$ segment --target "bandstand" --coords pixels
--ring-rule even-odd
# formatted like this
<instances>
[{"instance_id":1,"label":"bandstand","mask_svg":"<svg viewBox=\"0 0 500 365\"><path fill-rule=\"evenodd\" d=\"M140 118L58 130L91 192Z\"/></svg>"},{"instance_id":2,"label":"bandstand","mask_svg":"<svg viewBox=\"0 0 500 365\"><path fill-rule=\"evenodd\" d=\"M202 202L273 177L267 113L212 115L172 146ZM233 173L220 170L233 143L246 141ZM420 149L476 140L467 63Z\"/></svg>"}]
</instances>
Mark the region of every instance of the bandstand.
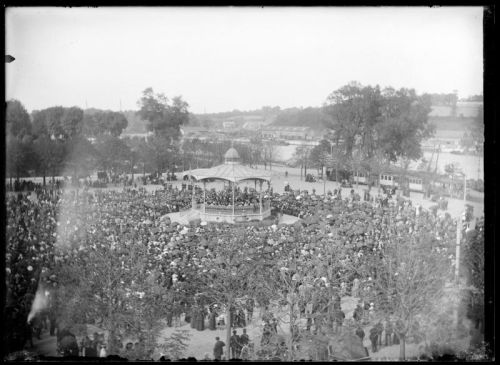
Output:
<instances>
[{"instance_id":1,"label":"bandstand","mask_svg":"<svg viewBox=\"0 0 500 365\"><path fill-rule=\"evenodd\" d=\"M238 152L232 146L225 154L225 163L211 168L193 170L184 174L184 178L188 177L195 184L202 183L203 189L203 203L197 204L195 198L195 189L193 186L193 197L191 211L203 221L212 222L222 222L233 223L253 221L261 221L270 216L271 212L270 199L263 199L262 186L264 182L271 183L271 173L265 170L254 169L241 164ZM207 185L214 181L223 181L229 183L232 191L232 204L229 206L223 206L207 203L206 198ZM235 191L238 187L238 185L250 181L254 181L255 188L256 192L259 184L259 205L235 206Z\"/></svg>"}]
</instances>

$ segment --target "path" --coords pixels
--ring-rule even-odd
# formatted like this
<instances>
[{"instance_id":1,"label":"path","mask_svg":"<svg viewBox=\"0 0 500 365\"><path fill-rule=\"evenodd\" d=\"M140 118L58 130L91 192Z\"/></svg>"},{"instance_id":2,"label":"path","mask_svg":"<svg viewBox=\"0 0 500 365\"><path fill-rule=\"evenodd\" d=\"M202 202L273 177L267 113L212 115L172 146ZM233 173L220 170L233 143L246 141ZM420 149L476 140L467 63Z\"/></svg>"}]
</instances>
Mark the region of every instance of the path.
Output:
<instances>
[{"instance_id":1,"label":"path","mask_svg":"<svg viewBox=\"0 0 500 365\"><path fill-rule=\"evenodd\" d=\"M161 331L159 341L161 344L161 338L167 338L174 332L178 330L187 331L190 337L187 350L184 355L186 357L194 357L199 360L203 359L207 354L212 358L213 352L213 346L215 342L215 337L219 336L222 341L226 342L226 328L221 328L214 330L210 330L206 327L205 331L199 331L195 329L191 328L190 324L183 321L181 326L173 327L166 327ZM371 359L395 361L399 358L399 345L395 345L386 347L381 347L377 353L371 353L371 344L368 338L369 330L372 326L365 326L364 329L366 334L363 345L368 348ZM50 336L47 330L41 336L41 340L34 339L34 349L38 354L48 356L57 356L56 349L56 336ZM252 322L248 323L246 327L248 335L258 350L262 331L262 323L260 315L260 310L256 308ZM358 302L357 298L347 296L342 298L341 307L346 315L346 319L352 318L352 314ZM413 344L406 344L406 358L415 358L420 354L419 345ZM280 323L277 330L281 334L288 334L289 331L287 323ZM287 308L283 307L274 309L284 315ZM159 359L163 353L156 351L152 358ZM237 329L238 334L242 334L242 328ZM224 347L225 353L228 347Z\"/></svg>"}]
</instances>

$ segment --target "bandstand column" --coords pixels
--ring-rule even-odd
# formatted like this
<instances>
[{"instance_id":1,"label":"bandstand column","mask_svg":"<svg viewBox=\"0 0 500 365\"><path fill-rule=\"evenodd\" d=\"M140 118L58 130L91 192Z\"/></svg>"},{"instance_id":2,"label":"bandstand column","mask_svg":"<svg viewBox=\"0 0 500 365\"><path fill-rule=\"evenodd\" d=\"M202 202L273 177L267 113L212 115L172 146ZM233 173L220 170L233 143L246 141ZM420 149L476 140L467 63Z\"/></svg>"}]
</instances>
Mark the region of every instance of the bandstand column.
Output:
<instances>
[{"instance_id":1,"label":"bandstand column","mask_svg":"<svg viewBox=\"0 0 500 365\"><path fill-rule=\"evenodd\" d=\"M234 220L235 210L235 182L232 182L232 210L233 218Z\"/></svg>"},{"instance_id":2,"label":"bandstand column","mask_svg":"<svg viewBox=\"0 0 500 365\"><path fill-rule=\"evenodd\" d=\"M203 180L203 212L205 215L206 211L206 182L207 181Z\"/></svg>"},{"instance_id":3,"label":"bandstand column","mask_svg":"<svg viewBox=\"0 0 500 365\"><path fill-rule=\"evenodd\" d=\"M192 209L195 209L195 188L194 181L192 178L191 182L192 180Z\"/></svg>"},{"instance_id":4,"label":"bandstand column","mask_svg":"<svg viewBox=\"0 0 500 365\"><path fill-rule=\"evenodd\" d=\"M262 215L262 183L263 183L261 179L260 181L260 186L259 201L260 215Z\"/></svg>"}]
</instances>

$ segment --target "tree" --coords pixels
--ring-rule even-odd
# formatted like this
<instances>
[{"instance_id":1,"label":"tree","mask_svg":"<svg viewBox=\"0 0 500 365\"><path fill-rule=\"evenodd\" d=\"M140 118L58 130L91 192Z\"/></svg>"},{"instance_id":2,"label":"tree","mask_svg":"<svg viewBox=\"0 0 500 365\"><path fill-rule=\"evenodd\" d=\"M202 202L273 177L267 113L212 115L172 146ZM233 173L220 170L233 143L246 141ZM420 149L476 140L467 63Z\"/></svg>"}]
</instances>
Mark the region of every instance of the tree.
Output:
<instances>
[{"instance_id":1,"label":"tree","mask_svg":"<svg viewBox=\"0 0 500 365\"><path fill-rule=\"evenodd\" d=\"M84 176L88 176L90 172L94 167L97 156L94 146L85 138L80 136L77 136L70 139L65 142L65 166L70 170L75 182L78 177Z\"/></svg>"},{"instance_id":2,"label":"tree","mask_svg":"<svg viewBox=\"0 0 500 365\"><path fill-rule=\"evenodd\" d=\"M432 136L434 130L434 126L428 123L428 115L430 111L430 99L427 95L417 96L413 89L401 89L397 91L391 88L386 88L383 92L384 102L381 111L381 122L377 126L376 131L378 135L378 142L380 147L390 162L396 162L398 158L406 158L411 160L415 160L421 157L421 141Z\"/></svg>"},{"instance_id":3,"label":"tree","mask_svg":"<svg viewBox=\"0 0 500 365\"><path fill-rule=\"evenodd\" d=\"M258 280L259 276L267 272L266 267L273 265L274 248L270 245L250 237L246 229L234 227L222 233L208 243L212 250L218 254L215 256L207 257L205 262L195 277L189 279L194 288L198 288L198 294L203 296L208 304L217 304L226 309L226 321L227 335L226 342L229 346L231 334L231 313L246 296L255 297L262 290L263 284L262 280ZM238 241L233 239L239 237Z\"/></svg>"},{"instance_id":4,"label":"tree","mask_svg":"<svg viewBox=\"0 0 500 365\"><path fill-rule=\"evenodd\" d=\"M11 134L7 134L6 153L7 156L6 161L6 166L10 179L15 175L17 182L21 176L26 176L31 168L36 166L36 156L33 150L32 139L30 135L23 135L14 136Z\"/></svg>"},{"instance_id":5,"label":"tree","mask_svg":"<svg viewBox=\"0 0 500 365\"><path fill-rule=\"evenodd\" d=\"M95 148L98 154L98 166L105 171L111 171L115 173L121 173L126 171L126 164L130 159L131 150L124 140L112 135L106 135L99 138L96 143Z\"/></svg>"},{"instance_id":6,"label":"tree","mask_svg":"<svg viewBox=\"0 0 500 365\"><path fill-rule=\"evenodd\" d=\"M335 91L328 96L324 108L325 113L330 119L327 127L334 136L338 143L342 145L345 158L350 161L354 150L358 149L364 159L370 159L380 149L390 161L395 162L401 157L408 158L412 160L421 157L421 150L420 145L422 140L432 135L433 127L427 123L427 117L430 110L430 97L427 95L417 96L414 90L406 89L396 90L390 87L380 90L379 86L363 86L356 82L352 82L347 85Z\"/></svg>"},{"instance_id":7,"label":"tree","mask_svg":"<svg viewBox=\"0 0 500 365\"><path fill-rule=\"evenodd\" d=\"M481 105L479 109L478 114L474 119L473 124L469 131L477 152L478 153L482 154L484 149L484 107Z\"/></svg>"},{"instance_id":8,"label":"tree","mask_svg":"<svg viewBox=\"0 0 500 365\"><path fill-rule=\"evenodd\" d=\"M65 108L61 106L56 106L37 111L33 111L32 115L33 117L33 127L34 131L37 136L45 134L52 138L61 139L64 133L61 127L61 123L62 117L64 113Z\"/></svg>"},{"instance_id":9,"label":"tree","mask_svg":"<svg viewBox=\"0 0 500 365\"><path fill-rule=\"evenodd\" d=\"M417 317L430 312L442 298L447 280L449 280L452 271L450 263L445 253L448 247L448 242L442 243L435 240L429 232L425 232L425 227L420 227L415 233L399 236L393 235L390 243L381 248L379 258L372 262L371 269L363 275L372 279L366 284L380 314L385 317L392 316L397 319L395 329L400 341L400 361L405 359L405 342L407 334L413 326Z\"/></svg>"},{"instance_id":10,"label":"tree","mask_svg":"<svg viewBox=\"0 0 500 365\"><path fill-rule=\"evenodd\" d=\"M143 91L143 95L138 103L140 110L137 112L140 117L148 122L147 129L159 137L163 137L171 145L180 138L180 128L183 124L187 124L189 120L188 103L182 100L181 96L174 97L170 105L168 99L165 95L160 93L155 94L152 88L148 88Z\"/></svg>"},{"instance_id":11,"label":"tree","mask_svg":"<svg viewBox=\"0 0 500 365\"><path fill-rule=\"evenodd\" d=\"M302 179L302 173L304 177L305 178L307 174L307 165L308 167L311 161L311 157L310 156L312 148L309 146L305 145L301 145L296 148L294 155L294 160L300 164L301 168L301 177Z\"/></svg>"},{"instance_id":12,"label":"tree","mask_svg":"<svg viewBox=\"0 0 500 365\"><path fill-rule=\"evenodd\" d=\"M177 154L178 146L174 144L170 144L169 138L162 135L154 135L148 139L147 144L144 151L146 155L151 157L151 162L156 172L161 173L165 171L174 162L176 154Z\"/></svg>"},{"instance_id":13,"label":"tree","mask_svg":"<svg viewBox=\"0 0 500 365\"><path fill-rule=\"evenodd\" d=\"M333 92L328 96L324 108L325 114L329 116L329 122L326 127L334 132L338 140L342 140L345 148L344 152L347 159L350 159L354 148L357 143L361 143L361 147L369 157L374 147L374 125L379 121L380 115L381 93L379 87L363 86L356 82L352 82Z\"/></svg>"},{"instance_id":14,"label":"tree","mask_svg":"<svg viewBox=\"0 0 500 365\"><path fill-rule=\"evenodd\" d=\"M322 170L323 167L328 165L328 158L331 152L331 146L328 140L324 139L320 141L320 144L312 148L310 155L310 159L313 166L317 168Z\"/></svg>"},{"instance_id":15,"label":"tree","mask_svg":"<svg viewBox=\"0 0 500 365\"><path fill-rule=\"evenodd\" d=\"M480 334L484 332L484 290L485 286L484 275L485 274L484 265L485 258L484 251L484 219L478 219L474 229L468 230L465 235L464 245L461 266L461 274L465 279L466 285L470 287L468 298L467 315L473 320L475 329L479 330Z\"/></svg>"},{"instance_id":16,"label":"tree","mask_svg":"<svg viewBox=\"0 0 500 365\"><path fill-rule=\"evenodd\" d=\"M117 137L121 134L123 130L127 128L128 121L124 114L119 112L97 110L90 113L86 112L83 119L83 134L89 137L97 137L105 134Z\"/></svg>"},{"instance_id":17,"label":"tree","mask_svg":"<svg viewBox=\"0 0 500 365\"><path fill-rule=\"evenodd\" d=\"M6 102L6 134L16 137L20 136L21 138L25 135L30 134L32 127L29 115L22 103L17 100L13 99Z\"/></svg>"},{"instance_id":18,"label":"tree","mask_svg":"<svg viewBox=\"0 0 500 365\"><path fill-rule=\"evenodd\" d=\"M52 139L46 134L40 134L34 142L34 150L38 158L38 162L37 171L42 174L44 187L46 183L46 177L49 173L54 179L64 160L64 149L62 144L59 140Z\"/></svg>"},{"instance_id":19,"label":"tree","mask_svg":"<svg viewBox=\"0 0 500 365\"><path fill-rule=\"evenodd\" d=\"M82 132L83 124L83 110L77 107L72 107L70 108L65 108L64 112L60 121L60 126L63 138L63 139L68 140L80 136Z\"/></svg>"},{"instance_id":20,"label":"tree","mask_svg":"<svg viewBox=\"0 0 500 365\"><path fill-rule=\"evenodd\" d=\"M58 314L61 322L68 324L95 324L109 333L107 350L109 354L117 354L116 341L119 336L134 336L142 346L138 355L140 359L149 359L157 346L157 341L167 309L165 305L169 291L162 286L166 278L151 266L151 255L146 245L124 245L117 242L118 237L116 231L105 236L98 230L92 218L88 218L96 213L91 206L82 203L75 214L83 216L79 230L83 236L79 236L72 229L64 240L65 244L58 248L56 262L60 262L48 273L53 275L57 284L54 294L60 304ZM100 210L99 214L118 220L121 212L111 209L109 210ZM125 225L120 227L121 233L128 233L131 228Z\"/></svg>"},{"instance_id":21,"label":"tree","mask_svg":"<svg viewBox=\"0 0 500 365\"><path fill-rule=\"evenodd\" d=\"M263 160L265 168L269 165L270 170L272 170L272 162L276 159L277 155L277 150L276 145L273 141L263 142L263 151L262 149L263 156Z\"/></svg>"}]
</instances>

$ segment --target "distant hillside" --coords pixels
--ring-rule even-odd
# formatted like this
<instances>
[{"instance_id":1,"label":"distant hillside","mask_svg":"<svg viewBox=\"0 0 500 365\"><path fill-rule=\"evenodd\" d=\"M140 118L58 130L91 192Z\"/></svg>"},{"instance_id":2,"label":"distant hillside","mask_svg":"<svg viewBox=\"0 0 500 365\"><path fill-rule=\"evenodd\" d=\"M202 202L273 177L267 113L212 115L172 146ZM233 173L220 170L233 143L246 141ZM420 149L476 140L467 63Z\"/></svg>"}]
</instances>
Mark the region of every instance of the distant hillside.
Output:
<instances>
[{"instance_id":1,"label":"distant hillside","mask_svg":"<svg viewBox=\"0 0 500 365\"><path fill-rule=\"evenodd\" d=\"M233 122L237 128L249 123L259 123L270 124L275 120L280 110L279 106L273 107L265 106L260 109L249 111L243 111L235 110L227 112L214 113L196 114L194 119L199 123L198 125L207 128L222 128L225 122Z\"/></svg>"},{"instance_id":2,"label":"distant hillside","mask_svg":"<svg viewBox=\"0 0 500 365\"><path fill-rule=\"evenodd\" d=\"M292 108L286 109L280 112L273 123L273 125L278 126L308 127L312 129L317 131L321 131L325 129L325 125L327 118L323 113L321 108L308 107L303 109L301 108Z\"/></svg>"}]
</instances>

